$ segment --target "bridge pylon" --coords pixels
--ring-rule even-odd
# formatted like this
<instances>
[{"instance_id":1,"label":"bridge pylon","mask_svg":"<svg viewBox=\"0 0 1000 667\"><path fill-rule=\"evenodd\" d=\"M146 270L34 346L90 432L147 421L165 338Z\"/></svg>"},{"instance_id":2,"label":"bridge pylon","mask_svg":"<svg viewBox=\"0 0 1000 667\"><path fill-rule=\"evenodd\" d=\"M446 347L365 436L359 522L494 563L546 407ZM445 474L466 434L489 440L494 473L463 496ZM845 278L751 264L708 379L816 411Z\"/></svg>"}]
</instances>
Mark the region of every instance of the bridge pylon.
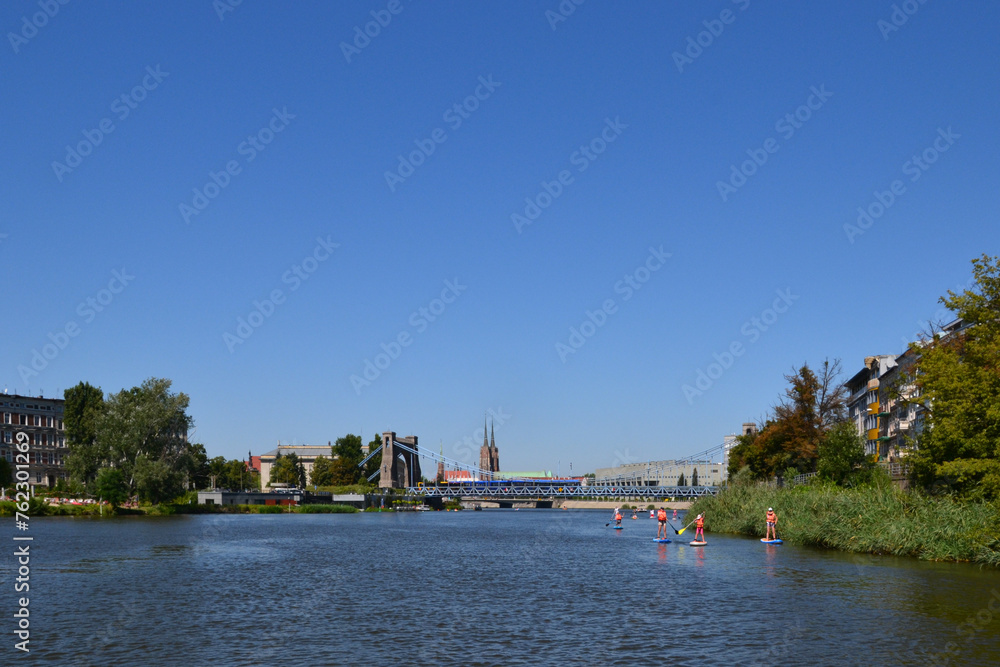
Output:
<instances>
[{"instance_id":1,"label":"bridge pylon","mask_svg":"<svg viewBox=\"0 0 1000 667\"><path fill-rule=\"evenodd\" d=\"M418 452L418 438L414 435L402 437L397 437L395 432L387 431L382 434L382 459L379 484L379 488L396 488L415 487L421 479L421 472ZM395 443L399 443L414 451L408 451L401 447L397 447Z\"/></svg>"}]
</instances>

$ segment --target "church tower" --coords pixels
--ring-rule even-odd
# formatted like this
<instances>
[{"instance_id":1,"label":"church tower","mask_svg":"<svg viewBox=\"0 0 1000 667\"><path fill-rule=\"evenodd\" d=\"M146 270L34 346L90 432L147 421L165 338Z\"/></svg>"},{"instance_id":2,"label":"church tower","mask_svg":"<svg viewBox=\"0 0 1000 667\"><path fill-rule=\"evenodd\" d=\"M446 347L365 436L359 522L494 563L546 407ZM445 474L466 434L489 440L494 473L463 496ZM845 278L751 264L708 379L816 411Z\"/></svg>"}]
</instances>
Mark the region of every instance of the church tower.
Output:
<instances>
[{"instance_id":1,"label":"church tower","mask_svg":"<svg viewBox=\"0 0 1000 667\"><path fill-rule=\"evenodd\" d=\"M500 471L499 465L498 450L495 443L493 428L495 426L491 422L490 443L490 471L495 473Z\"/></svg>"},{"instance_id":2,"label":"church tower","mask_svg":"<svg viewBox=\"0 0 1000 667\"><path fill-rule=\"evenodd\" d=\"M479 467L482 472L481 475L487 480L492 479L492 477L489 473L493 472L491 464L491 453L488 441L488 435L486 429L487 424L484 416L484 441L480 451L480 456Z\"/></svg>"}]
</instances>

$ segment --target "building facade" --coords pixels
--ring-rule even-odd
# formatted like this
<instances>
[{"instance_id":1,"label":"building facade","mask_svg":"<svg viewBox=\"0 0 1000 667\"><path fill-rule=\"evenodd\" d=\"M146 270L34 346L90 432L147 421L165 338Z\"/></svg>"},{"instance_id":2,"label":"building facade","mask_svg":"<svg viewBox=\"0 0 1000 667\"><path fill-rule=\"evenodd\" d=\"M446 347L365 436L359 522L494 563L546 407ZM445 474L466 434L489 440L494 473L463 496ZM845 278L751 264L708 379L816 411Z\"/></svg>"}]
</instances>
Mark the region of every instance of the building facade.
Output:
<instances>
[{"instance_id":1,"label":"building facade","mask_svg":"<svg viewBox=\"0 0 1000 667\"><path fill-rule=\"evenodd\" d=\"M595 485L676 486L682 480L686 486L708 486L719 485L723 480L723 463L708 461L687 461L665 460L621 465L611 468L599 468L595 470Z\"/></svg>"},{"instance_id":2,"label":"building facade","mask_svg":"<svg viewBox=\"0 0 1000 667\"><path fill-rule=\"evenodd\" d=\"M29 485L49 488L54 487L57 481L67 479L65 464L68 453L65 438L63 418L65 401L61 399L2 394L0 399L0 456L9 462L17 480L16 472L27 470ZM18 433L22 432L27 436L28 452L20 452L17 447ZM16 467L27 464L27 469Z\"/></svg>"},{"instance_id":3,"label":"building facade","mask_svg":"<svg viewBox=\"0 0 1000 667\"><path fill-rule=\"evenodd\" d=\"M853 422L865 442L865 453L870 456L874 456L880 461L887 460L888 452L887 440L881 439L882 420L890 415L882 407L880 400L881 379L896 365L896 355L876 355L866 357L862 368L844 384L848 391L847 410L849 420Z\"/></svg>"},{"instance_id":4,"label":"building facade","mask_svg":"<svg viewBox=\"0 0 1000 667\"><path fill-rule=\"evenodd\" d=\"M290 446L283 446L279 444L277 448L261 455L259 459L260 481L262 491L267 489L269 485L271 468L279 455L284 456L294 453L304 467L307 483L311 476L312 468L317 458L321 456L332 459L332 448L330 444L323 446L300 445Z\"/></svg>"}]
</instances>

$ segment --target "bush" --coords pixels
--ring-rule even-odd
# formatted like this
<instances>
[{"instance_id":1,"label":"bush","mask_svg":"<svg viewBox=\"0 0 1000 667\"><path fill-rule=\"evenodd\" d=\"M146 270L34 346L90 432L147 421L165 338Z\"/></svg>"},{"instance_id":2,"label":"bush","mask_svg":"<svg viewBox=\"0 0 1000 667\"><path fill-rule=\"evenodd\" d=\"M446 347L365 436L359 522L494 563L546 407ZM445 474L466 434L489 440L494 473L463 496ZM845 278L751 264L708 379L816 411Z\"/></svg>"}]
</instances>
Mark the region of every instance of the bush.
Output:
<instances>
[{"instance_id":1,"label":"bush","mask_svg":"<svg viewBox=\"0 0 1000 667\"><path fill-rule=\"evenodd\" d=\"M359 512L357 508L350 506L338 504L305 504L297 507L294 511L300 513L354 513Z\"/></svg>"}]
</instances>

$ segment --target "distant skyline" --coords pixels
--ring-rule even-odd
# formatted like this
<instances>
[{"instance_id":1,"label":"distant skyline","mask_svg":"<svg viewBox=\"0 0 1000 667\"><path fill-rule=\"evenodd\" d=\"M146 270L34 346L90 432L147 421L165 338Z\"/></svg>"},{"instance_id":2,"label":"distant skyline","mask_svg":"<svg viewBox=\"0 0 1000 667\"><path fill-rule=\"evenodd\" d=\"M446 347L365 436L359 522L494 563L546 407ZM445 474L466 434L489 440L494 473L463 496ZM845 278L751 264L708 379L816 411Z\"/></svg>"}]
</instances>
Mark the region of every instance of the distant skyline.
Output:
<instances>
[{"instance_id":1,"label":"distant skyline","mask_svg":"<svg viewBox=\"0 0 1000 667\"><path fill-rule=\"evenodd\" d=\"M243 459L283 443L324 444L348 433L417 435L423 448L477 464L484 414L495 418L501 469L587 472L621 463L674 458L705 450L768 412L785 390L784 373L840 357L847 380L867 355L901 353L929 320L948 319L937 298L970 285L972 258L997 252L1000 6L933 3L773 3L721 0L705 3L416 2L408 1L274 4L194 1L134 4L15 2L0 6L0 87L8 157L0 167L0 270L9 310L1 326L0 381L11 393L51 396L84 380L110 393L162 376L191 398L194 434L212 456Z\"/></svg>"}]
</instances>

